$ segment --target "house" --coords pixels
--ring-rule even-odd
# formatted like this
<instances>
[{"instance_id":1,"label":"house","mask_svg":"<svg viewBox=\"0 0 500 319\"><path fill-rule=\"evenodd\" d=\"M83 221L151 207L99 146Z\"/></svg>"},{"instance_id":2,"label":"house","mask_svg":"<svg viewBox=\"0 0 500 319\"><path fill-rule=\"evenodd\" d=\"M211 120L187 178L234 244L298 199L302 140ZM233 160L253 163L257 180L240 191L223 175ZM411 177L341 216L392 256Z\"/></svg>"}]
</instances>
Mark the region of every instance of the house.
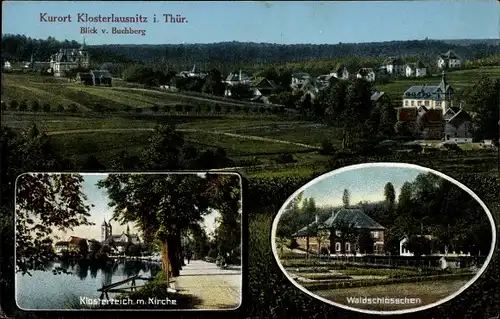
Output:
<instances>
[{"instance_id":1,"label":"house","mask_svg":"<svg viewBox=\"0 0 500 319\"><path fill-rule=\"evenodd\" d=\"M307 81L300 86L299 90L304 93L304 97L306 94L310 95L312 101L316 98L320 91L320 88L322 88L322 84L317 82L315 79L308 79Z\"/></svg>"},{"instance_id":2,"label":"house","mask_svg":"<svg viewBox=\"0 0 500 319\"><path fill-rule=\"evenodd\" d=\"M430 139L434 140L441 139L444 134L444 127L443 114L441 110L437 109L428 109L424 106L422 106L417 110L419 114L417 120L418 132L421 138L426 139Z\"/></svg>"},{"instance_id":3,"label":"house","mask_svg":"<svg viewBox=\"0 0 500 319\"><path fill-rule=\"evenodd\" d=\"M319 228L329 230L330 244L330 252L333 253L338 254L342 253L342 239L343 235L341 230L343 225L349 225L350 228L357 232L368 231L370 234L373 241L373 252L376 254L381 254L384 250L384 234L385 228L367 215L359 208L342 208L337 211L333 211L331 217L326 220ZM353 253L360 253L360 246L357 241L359 235L355 234L356 239L344 242L346 254Z\"/></svg>"},{"instance_id":4,"label":"house","mask_svg":"<svg viewBox=\"0 0 500 319\"><path fill-rule=\"evenodd\" d=\"M292 74L292 78L291 83L292 88L296 87L300 87L312 78L310 74L303 72L299 72Z\"/></svg>"},{"instance_id":5,"label":"house","mask_svg":"<svg viewBox=\"0 0 500 319\"><path fill-rule=\"evenodd\" d=\"M460 107L453 107L455 106L447 108L447 109L443 116L443 120L446 121L450 120L454 115L458 113L461 109Z\"/></svg>"},{"instance_id":6,"label":"house","mask_svg":"<svg viewBox=\"0 0 500 319\"><path fill-rule=\"evenodd\" d=\"M473 133L474 129L471 115L463 109L457 112L450 118L445 122L444 133L446 141L452 141L458 143L471 143L473 139Z\"/></svg>"},{"instance_id":7,"label":"house","mask_svg":"<svg viewBox=\"0 0 500 319\"><path fill-rule=\"evenodd\" d=\"M253 77L252 75L248 73L241 70L237 71L239 72L233 72L229 74L224 82L228 85L231 86L239 84L251 84Z\"/></svg>"},{"instance_id":8,"label":"house","mask_svg":"<svg viewBox=\"0 0 500 319\"><path fill-rule=\"evenodd\" d=\"M384 92L379 91L377 90L372 91L371 100L372 102L374 107L382 105L388 103L390 103L390 97Z\"/></svg>"},{"instance_id":9,"label":"house","mask_svg":"<svg viewBox=\"0 0 500 319\"><path fill-rule=\"evenodd\" d=\"M452 87L447 82L444 70L442 73L442 81L436 86L423 85L413 86L406 90L403 95L403 107L417 107L424 106L428 109L441 109L444 115L448 108L452 106L452 98L454 91Z\"/></svg>"},{"instance_id":10,"label":"house","mask_svg":"<svg viewBox=\"0 0 500 319\"><path fill-rule=\"evenodd\" d=\"M406 64L404 60L400 58L397 58L391 57L389 58L388 58L384 61L383 66L385 66L386 72L389 74L397 76L402 76L405 74L406 68Z\"/></svg>"},{"instance_id":11,"label":"house","mask_svg":"<svg viewBox=\"0 0 500 319\"><path fill-rule=\"evenodd\" d=\"M110 223L105 220L101 226L101 244L111 246L116 248L118 252L123 252L125 245L130 243L133 244L140 244L140 239L138 235L131 235L130 233L129 226L127 226L127 231L119 235L112 235L112 227Z\"/></svg>"},{"instance_id":12,"label":"house","mask_svg":"<svg viewBox=\"0 0 500 319\"><path fill-rule=\"evenodd\" d=\"M275 86L273 82L269 80L264 77L259 77L254 80L251 85L253 92L253 96L257 96L261 95L268 96L275 90Z\"/></svg>"},{"instance_id":13,"label":"house","mask_svg":"<svg viewBox=\"0 0 500 319\"><path fill-rule=\"evenodd\" d=\"M346 67L342 65L338 65L330 74L330 75L338 79L346 80L349 79L349 73Z\"/></svg>"},{"instance_id":14,"label":"house","mask_svg":"<svg viewBox=\"0 0 500 319\"><path fill-rule=\"evenodd\" d=\"M363 68L357 71L356 78L361 79L363 79L369 82L371 82L375 81L375 73L372 68Z\"/></svg>"},{"instance_id":15,"label":"house","mask_svg":"<svg viewBox=\"0 0 500 319\"><path fill-rule=\"evenodd\" d=\"M79 49L60 49L58 53L53 54L50 59L50 67L54 75L58 77L63 76L65 71L81 67L84 68L88 68L90 64L90 56L88 51L85 47L85 41Z\"/></svg>"},{"instance_id":16,"label":"house","mask_svg":"<svg viewBox=\"0 0 500 319\"><path fill-rule=\"evenodd\" d=\"M102 86L100 85L107 86L112 86L112 76L109 71L105 70L93 70L89 72L92 78L93 84L93 85L98 86Z\"/></svg>"},{"instance_id":17,"label":"house","mask_svg":"<svg viewBox=\"0 0 500 319\"><path fill-rule=\"evenodd\" d=\"M199 70L200 69L196 67L196 63L190 71L181 71L179 74L180 77L197 78L204 79L208 74L208 72L203 72Z\"/></svg>"},{"instance_id":18,"label":"house","mask_svg":"<svg viewBox=\"0 0 500 319\"><path fill-rule=\"evenodd\" d=\"M406 72L406 77L424 77L427 75L425 66L421 61L417 61L419 62L407 64L405 72Z\"/></svg>"},{"instance_id":19,"label":"house","mask_svg":"<svg viewBox=\"0 0 500 319\"><path fill-rule=\"evenodd\" d=\"M69 247L69 245L68 241L60 241L56 243L54 247L55 249L55 253L59 255L62 254L63 251L68 251Z\"/></svg>"},{"instance_id":20,"label":"house","mask_svg":"<svg viewBox=\"0 0 500 319\"><path fill-rule=\"evenodd\" d=\"M459 68L462 66L463 62L461 58L454 52L450 49L448 52L441 54L440 55L437 60L437 64L438 68L442 69L453 68Z\"/></svg>"},{"instance_id":21,"label":"house","mask_svg":"<svg viewBox=\"0 0 500 319\"><path fill-rule=\"evenodd\" d=\"M360 234L364 231L368 232L373 242L373 250L375 254L379 254L383 253L384 247L384 234L385 228L366 215L360 208L342 208L336 211L333 211L331 217L322 223L319 220L317 216L313 222L302 228L292 235L296 240L300 248L306 249L308 244L310 251L315 252L327 250L330 254L357 254L362 253L358 242ZM350 234L342 234L342 230L347 232L347 228ZM346 229L343 225L348 225ZM344 244L344 249L341 248Z\"/></svg>"},{"instance_id":22,"label":"house","mask_svg":"<svg viewBox=\"0 0 500 319\"><path fill-rule=\"evenodd\" d=\"M3 70L6 71L11 71L12 69L12 65L9 61L5 61L3 64Z\"/></svg>"}]
</instances>

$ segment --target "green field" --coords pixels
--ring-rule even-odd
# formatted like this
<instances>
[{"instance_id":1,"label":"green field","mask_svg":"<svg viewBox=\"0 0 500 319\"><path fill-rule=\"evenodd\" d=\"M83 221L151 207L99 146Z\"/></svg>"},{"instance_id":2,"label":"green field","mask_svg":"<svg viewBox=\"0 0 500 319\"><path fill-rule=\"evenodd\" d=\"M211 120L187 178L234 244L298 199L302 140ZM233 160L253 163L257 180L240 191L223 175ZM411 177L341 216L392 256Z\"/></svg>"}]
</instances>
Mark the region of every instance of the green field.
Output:
<instances>
[{"instance_id":1,"label":"green field","mask_svg":"<svg viewBox=\"0 0 500 319\"><path fill-rule=\"evenodd\" d=\"M98 104L104 105L111 109L121 110L126 106L133 108L146 108L155 105L159 105L174 104L180 102L179 98L165 93L153 91L149 92L139 89L116 87L101 87L85 86L69 82L65 79L60 79L44 76L17 74L3 74L2 93L2 101L8 101L15 100L19 101L26 100L29 102L35 100L39 100L41 104L47 103L54 107L60 104L66 106L73 104L77 105L81 111L87 110L92 106Z\"/></svg>"}]
</instances>

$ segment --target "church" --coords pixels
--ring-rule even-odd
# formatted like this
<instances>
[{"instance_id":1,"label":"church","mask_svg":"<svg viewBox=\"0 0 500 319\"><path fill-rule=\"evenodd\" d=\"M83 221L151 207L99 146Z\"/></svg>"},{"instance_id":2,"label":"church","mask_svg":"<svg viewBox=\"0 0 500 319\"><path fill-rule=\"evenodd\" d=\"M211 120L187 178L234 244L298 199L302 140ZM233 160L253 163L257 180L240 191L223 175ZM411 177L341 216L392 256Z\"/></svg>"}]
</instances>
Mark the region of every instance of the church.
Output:
<instances>
[{"instance_id":1,"label":"church","mask_svg":"<svg viewBox=\"0 0 500 319\"><path fill-rule=\"evenodd\" d=\"M126 244L130 243L133 244L140 244L140 237L136 234L131 235L129 227L127 224L127 230L121 234L117 235L112 235L112 227L110 223L104 220L101 226L101 241L103 245L107 245L116 247L119 252L122 252Z\"/></svg>"}]
</instances>

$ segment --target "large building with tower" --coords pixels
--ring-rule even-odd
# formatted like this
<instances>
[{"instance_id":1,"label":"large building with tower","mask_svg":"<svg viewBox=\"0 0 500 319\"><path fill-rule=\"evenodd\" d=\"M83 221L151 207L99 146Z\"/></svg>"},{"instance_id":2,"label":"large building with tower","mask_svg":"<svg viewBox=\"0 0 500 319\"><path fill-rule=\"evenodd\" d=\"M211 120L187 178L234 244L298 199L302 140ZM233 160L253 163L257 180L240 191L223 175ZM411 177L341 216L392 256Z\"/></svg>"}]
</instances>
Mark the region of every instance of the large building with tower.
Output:
<instances>
[{"instance_id":1,"label":"large building with tower","mask_svg":"<svg viewBox=\"0 0 500 319\"><path fill-rule=\"evenodd\" d=\"M112 231L112 227L110 223L104 220L101 226L101 242L103 245L114 246L117 250L121 252L124 248L126 244L140 244L140 237L136 234L130 234L130 229L127 224L127 230L121 234L113 235Z\"/></svg>"}]
</instances>

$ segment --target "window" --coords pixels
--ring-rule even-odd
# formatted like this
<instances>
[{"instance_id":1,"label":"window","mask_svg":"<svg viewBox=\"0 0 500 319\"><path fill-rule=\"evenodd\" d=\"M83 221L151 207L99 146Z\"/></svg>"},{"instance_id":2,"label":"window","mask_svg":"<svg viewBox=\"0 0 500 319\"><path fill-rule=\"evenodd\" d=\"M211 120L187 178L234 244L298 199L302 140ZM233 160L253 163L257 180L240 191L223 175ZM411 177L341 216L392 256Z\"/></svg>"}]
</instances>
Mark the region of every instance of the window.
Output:
<instances>
[{"instance_id":1,"label":"window","mask_svg":"<svg viewBox=\"0 0 500 319\"><path fill-rule=\"evenodd\" d=\"M409 105L408 100L405 100L405 106L408 106Z\"/></svg>"},{"instance_id":2,"label":"window","mask_svg":"<svg viewBox=\"0 0 500 319\"><path fill-rule=\"evenodd\" d=\"M414 101L412 99L411 104L411 106L414 106Z\"/></svg>"},{"instance_id":3,"label":"window","mask_svg":"<svg viewBox=\"0 0 500 319\"><path fill-rule=\"evenodd\" d=\"M424 104L426 105L424 106L429 106L429 102L427 99Z\"/></svg>"},{"instance_id":4,"label":"window","mask_svg":"<svg viewBox=\"0 0 500 319\"><path fill-rule=\"evenodd\" d=\"M379 236L379 235L378 231L373 231L371 232L372 234L373 239L374 238L378 238Z\"/></svg>"},{"instance_id":5,"label":"window","mask_svg":"<svg viewBox=\"0 0 500 319\"><path fill-rule=\"evenodd\" d=\"M338 229L335 233L336 236L339 237L342 235L341 231L338 231Z\"/></svg>"},{"instance_id":6,"label":"window","mask_svg":"<svg viewBox=\"0 0 500 319\"><path fill-rule=\"evenodd\" d=\"M417 101L417 106L421 106L422 105L422 101Z\"/></svg>"},{"instance_id":7,"label":"window","mask_svg":"<svg viewBox=\"0 0 500 319\"><path fill-rule=\"evenodd\" d=\"M340 243L336 243L335 248L336 251L341 251L341 244Z\"/></svg>"},{"instance_id":8,"label":"window","mask_svg":"<svg viewBox=\"0 0 500 319\"><path fill-rule=\"evenodd\" d=\"M345 246L346 252L350 252L350 243L347 243L345 244L346 248Z\"/></svg>"}]
</instances>

